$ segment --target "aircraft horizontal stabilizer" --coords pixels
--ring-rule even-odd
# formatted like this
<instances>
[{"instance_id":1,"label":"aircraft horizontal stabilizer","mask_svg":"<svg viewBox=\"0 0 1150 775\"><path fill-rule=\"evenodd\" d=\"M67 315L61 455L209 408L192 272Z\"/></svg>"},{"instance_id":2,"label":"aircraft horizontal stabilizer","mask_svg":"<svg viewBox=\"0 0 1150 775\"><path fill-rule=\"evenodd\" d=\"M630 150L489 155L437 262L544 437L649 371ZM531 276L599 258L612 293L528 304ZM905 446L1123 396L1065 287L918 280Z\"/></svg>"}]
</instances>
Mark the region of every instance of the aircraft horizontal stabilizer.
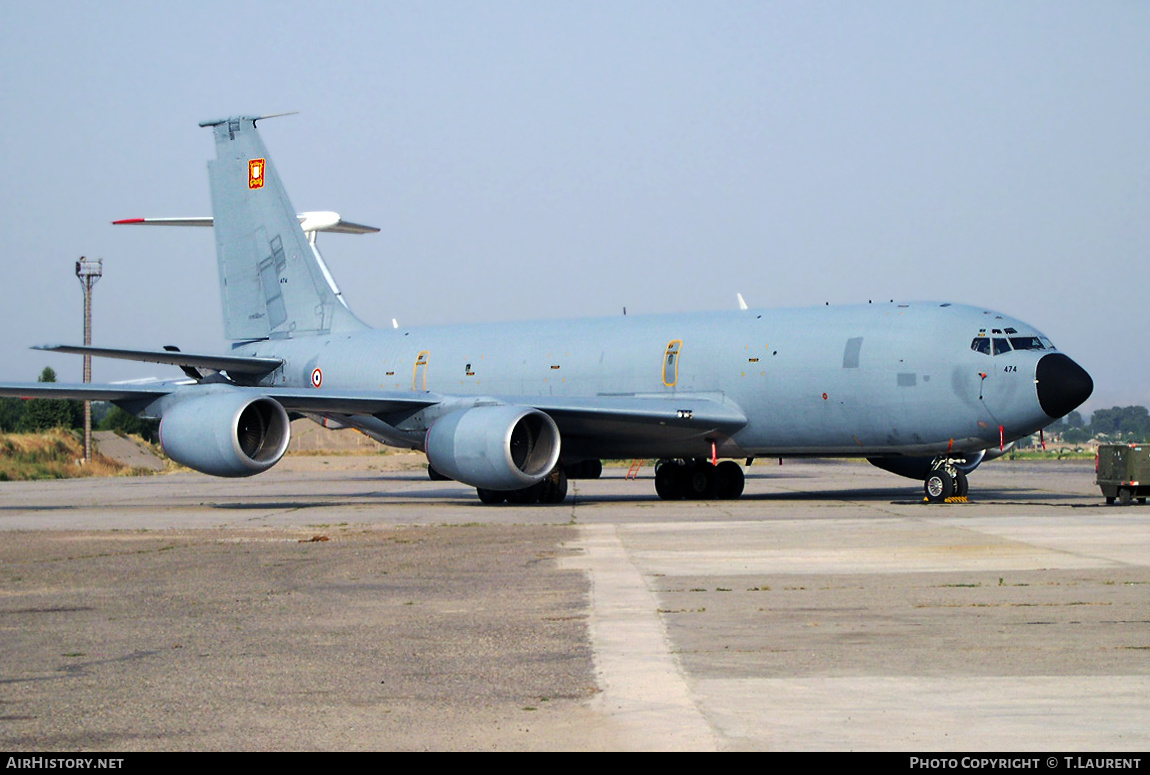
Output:
<instances>
[{"instance_id":1,"label":"aircraft horizontal stabilizer","mask_svg":"<svg viewBox=\"0 0 1150 775\"><path fill-rule=\"evenodd\" d=\"M337 212L327 211L307 211L296 214L303 232L326 232L352 234L366 234L379 232L381 228L345 221ZM197 216L194 217L144 218L132 218L113 221L113 225L141 225L211 227L214 223L212 216Z\"/></svg>"}]
</instances>

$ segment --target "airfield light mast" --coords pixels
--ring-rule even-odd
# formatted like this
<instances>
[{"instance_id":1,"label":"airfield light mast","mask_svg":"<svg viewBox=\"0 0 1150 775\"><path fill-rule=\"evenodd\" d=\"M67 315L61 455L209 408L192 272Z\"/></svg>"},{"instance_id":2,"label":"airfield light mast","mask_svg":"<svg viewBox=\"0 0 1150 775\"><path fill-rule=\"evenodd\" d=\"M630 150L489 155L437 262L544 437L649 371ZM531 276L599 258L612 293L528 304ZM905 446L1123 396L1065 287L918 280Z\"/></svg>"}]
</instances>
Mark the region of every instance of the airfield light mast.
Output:
<instances>
[{"instance_id":1,"label":"airfield light mast","mask_svg":"<svg viewBox=\"0 0 1150 775\"><path fill-rule=\"evenodd\" d=\"M96 283L102 276L102 259L91 260L82 256L75 264L75 273L82 286L84 294L84 346L91 346L91 313L92 291ZM86 463L90 463L92 458L91 429L91 400L84 400L84 454ZM83 357L83 382L88 385L91 381L91 355L86 353Z\"/></svg>"}]
</instances>

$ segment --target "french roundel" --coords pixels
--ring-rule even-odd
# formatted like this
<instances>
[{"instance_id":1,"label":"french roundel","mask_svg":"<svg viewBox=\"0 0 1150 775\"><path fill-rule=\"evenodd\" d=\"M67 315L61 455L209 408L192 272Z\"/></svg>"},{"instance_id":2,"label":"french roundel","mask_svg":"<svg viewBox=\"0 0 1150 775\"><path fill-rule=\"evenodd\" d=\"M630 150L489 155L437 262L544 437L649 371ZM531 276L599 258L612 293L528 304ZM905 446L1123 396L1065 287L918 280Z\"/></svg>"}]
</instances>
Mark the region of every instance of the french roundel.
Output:
<instances>
[{"instance_id":1,"label":"french roundel","mask_svg":"<svg viewBox=\"0 0 1150 775\"><path fill-rule=\"evenodd\" d=\"M319 388L322 384L323 378L322 370L317 367L312 371L311 376L311 380L313 387Z\"/></svg>"}]
</instances>

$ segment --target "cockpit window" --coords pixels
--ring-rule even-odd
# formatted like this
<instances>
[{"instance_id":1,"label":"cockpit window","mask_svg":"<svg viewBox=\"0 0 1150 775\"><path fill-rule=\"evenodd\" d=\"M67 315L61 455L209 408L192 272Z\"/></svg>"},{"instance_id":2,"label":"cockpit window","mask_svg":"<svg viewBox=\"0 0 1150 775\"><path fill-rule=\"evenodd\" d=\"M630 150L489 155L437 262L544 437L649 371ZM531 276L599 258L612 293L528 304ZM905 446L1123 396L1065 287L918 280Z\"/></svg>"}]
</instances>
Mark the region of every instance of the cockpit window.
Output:
<instances>
[{"instance_id":1,"label":"cockpit window","mask_svg":"<svg viewBox=\"0 0 1150 775\"><path fill-rule=\"evenodd\" d=\"M1016 350L1024 350L1039 351L1056 349L1049 339L1041 335L1035 336L1026 335L1005 337L999 336L988 336L983 332L971 341L971 350L987 355L999 355ZM1018 333L1013 329L1007 329L1007 333ZM995 330L991 333L1003 333L999 330Z\"/></svg>"},{"instance_id":2,"label":"cockpit window","mask_svg":"<svg viewBox=\"0 0 1150 775\"><path fill-rule=\"evenodd\" d=\"M1046 349L1039 337L1027 336L1010 337L1010 342L1014 349L1019 350L1042 350Z\"/></svg>"}]
</instances>

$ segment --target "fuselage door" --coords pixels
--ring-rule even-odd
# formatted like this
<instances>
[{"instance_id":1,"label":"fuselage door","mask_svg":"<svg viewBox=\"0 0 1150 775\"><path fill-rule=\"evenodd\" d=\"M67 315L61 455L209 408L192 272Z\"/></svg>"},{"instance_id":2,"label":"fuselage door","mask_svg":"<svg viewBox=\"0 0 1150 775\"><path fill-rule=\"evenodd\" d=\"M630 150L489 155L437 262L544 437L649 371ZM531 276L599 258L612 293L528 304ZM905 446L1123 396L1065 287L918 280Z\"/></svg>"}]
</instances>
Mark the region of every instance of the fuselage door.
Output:
<instances>
[{"instance_id":1,"label":"fuselage door","mask_svg":"<svg viewBox=\"0 0 1150 775\"><path fill-rule=\"evenodd\" d=\"M673 340L667 344L663 364L663 382L666 387L673 387L676 385L678 376L678 366L681 344L681 340Z\"/></svg>"},{"instance_id":2,"label":"fuselage door","mask_svg":"<svg viewBox=\"0 0 1150 775\"><path fill-rule=\"evenodd\" d=\"M971 343L972 350L987 357L978 360L978 400L983 410L987 413L986 417L996 425L1000 422L995 412L998 395L996 384L996 370L1002 368L1003 363L993 356L1010 351L1005 339L990 335L981 330ZM979 424L984 426L988 420L980 418Z\"/></svg>"},{"instance_id":3,"label":"fuselage door","mask_svg":"<svg viewBox=\"0 0 1150 775\"><path fill-rule=\"evenodd\" d=\"M426 391L426 374L429 357L429 351L421 351L418 355L413 368L412 391Z\"/></svg>"}]
</instances>

